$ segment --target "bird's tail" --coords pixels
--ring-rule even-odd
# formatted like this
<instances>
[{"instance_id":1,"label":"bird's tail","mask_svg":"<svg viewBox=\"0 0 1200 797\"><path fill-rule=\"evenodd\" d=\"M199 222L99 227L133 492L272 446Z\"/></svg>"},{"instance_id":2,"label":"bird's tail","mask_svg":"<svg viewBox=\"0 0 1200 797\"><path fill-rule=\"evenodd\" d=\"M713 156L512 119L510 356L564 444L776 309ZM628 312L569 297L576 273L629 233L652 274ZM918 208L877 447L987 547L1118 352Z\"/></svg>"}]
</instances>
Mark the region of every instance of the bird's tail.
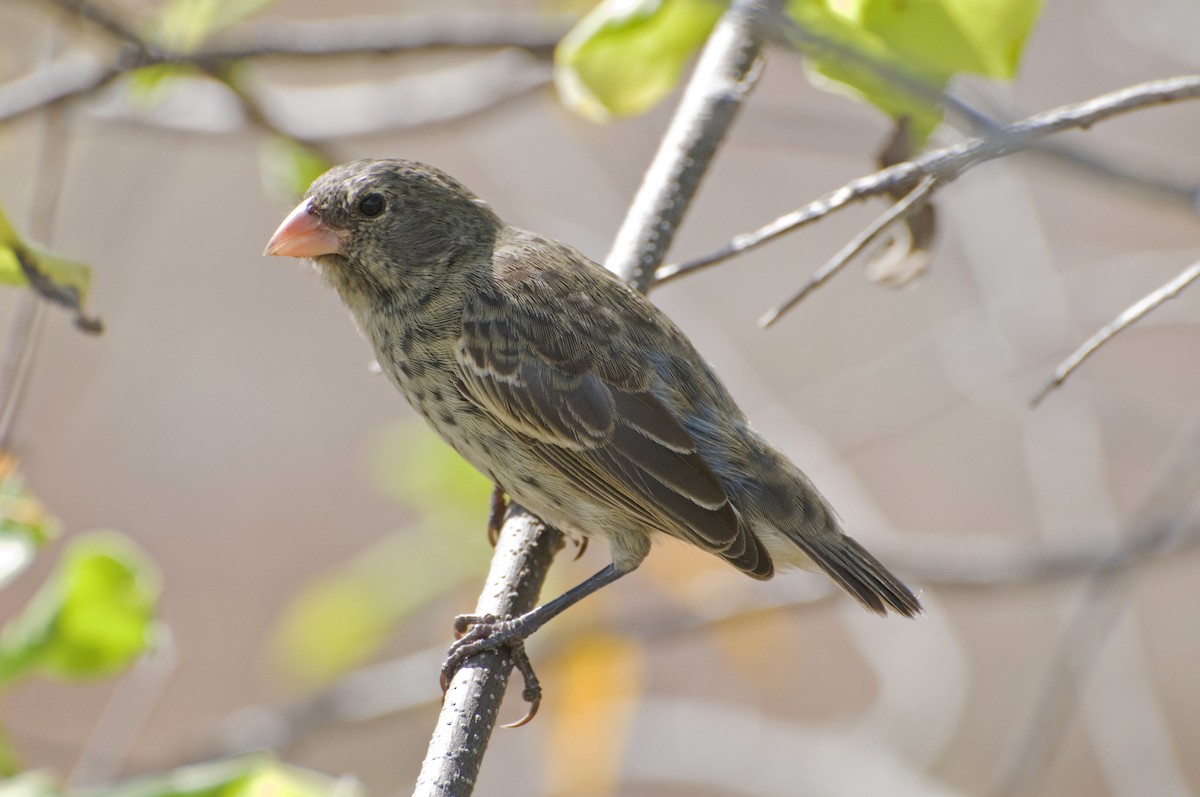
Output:
<instances>
[{"instance_id":1,"label":"bird's tail","mask_svg":"<svg viewBox=\"0 0 1200 797\"><path fill-rule=\"evenodd\" d=\"M820 540L795 539L814 562L847 592L859 601L864 607L877 614L884 615L890 610L909 618L924 611L915 595L879 561L854 539L842 533L823 536Z\"/></svg>"}]
</instances>

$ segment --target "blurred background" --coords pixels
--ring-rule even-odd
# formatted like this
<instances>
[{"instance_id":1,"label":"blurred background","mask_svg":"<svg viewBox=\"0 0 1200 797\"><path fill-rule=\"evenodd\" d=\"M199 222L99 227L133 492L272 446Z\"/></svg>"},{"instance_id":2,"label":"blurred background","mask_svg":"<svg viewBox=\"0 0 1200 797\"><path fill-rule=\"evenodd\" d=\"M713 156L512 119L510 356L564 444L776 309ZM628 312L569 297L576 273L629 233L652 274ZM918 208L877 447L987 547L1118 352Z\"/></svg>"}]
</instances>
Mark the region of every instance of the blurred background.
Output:
<instances>
[{"instance_id":1,"label":"blurred background","mask_svg":"<svg viewBox=\"0 0 1200 797\"><path fill-rule=\"evenodd\" d=\"M1200 793L1200 627L1196 615L1200 402L1200 288L1185 292L1105 347L1035 409L1028 401L1090 334L1200 258L1200 230L1186 194L1200 179L1200 108L1184 103L1125 115L1054 142L1097 163L1033 152L977 168L936 195L939 231L926 274L898 290L870 282L856 267L813 294L767 332L755 324L886 206L870 202L652 293L720 373L750 418L821 486L857 538L919 590L928 613L914 622L871 617L815 575L788 574L762 585L674 541L660 544L638 573L564 614L529 644L547 696L533 724L493 736L476 795L1183 795ZM407 157L435 164L471 187L511 223L551 235L602 261L677 101L678 91L644 115L600 125L566 108L550 82L552 45L588 6L574 3L360 2L338 4L339 21L377 15L470 28L478 12L510 14L494 38L521 46L440 47L387 56L264 58L238 66L259 104L249 105L205 75L172 76L170 87L113 84L78 101L11 117L0 128L0 200L14 226L93 267L88 310L104 320L103 336L83 336L60 307L44 311L27 389L10 440L28 486L59 521L60 537L0 593L0 622L18 613L54 569L66 540L95 528L124 532L153 560L162 587L156 650L122 676L78 683L32 677L5 691L1 719L23 768L50 768L81 786L263 747L302 767L358 778L372 795L409 792L439 708L437 672L455 614L472 609L487 566L487 485L434 440L391 386L368 368L372 355L334 294L305 265L259 255L291 203L299 157L268 128L310 141L313 158ZM675 244L670 260L694 258L873 169L890 121L872 107L812 87L800 56L776 45ZM1041 11L1014 83L956 82L959 97L1010 120L1143 81L1195 71L1200 10L1179 0L1054 0ZM0 82L17 81L72 52L115 64L112 40L49 2L0 2ZM544 595L554 595L605 565L608 549L597 539L576 562L570 547L556 560ZM327 19L328 3L278 0L246 24ZM145 22L159 4L112 1L103 7ZM0 329L22 311L23 290L4 290ZM501 719L525 711L512 688ZM933 142L961 140L948 126Z\"/></svg>"}]
</instances>

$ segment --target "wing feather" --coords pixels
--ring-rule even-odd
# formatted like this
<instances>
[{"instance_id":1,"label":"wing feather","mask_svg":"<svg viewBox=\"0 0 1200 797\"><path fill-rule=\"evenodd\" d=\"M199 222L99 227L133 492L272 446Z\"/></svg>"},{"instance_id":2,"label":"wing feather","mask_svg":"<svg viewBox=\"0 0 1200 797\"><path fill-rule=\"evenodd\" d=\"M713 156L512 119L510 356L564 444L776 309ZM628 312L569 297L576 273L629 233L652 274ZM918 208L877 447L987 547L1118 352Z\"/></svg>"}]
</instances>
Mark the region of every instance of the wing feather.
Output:
<instances>
[{"instance_id":1,"label":"wing feather","mask_svg":"<svg viewBox=\"0 0 1200 797\"><path fill-rule=\"evenodd\" d=\"M570 271L539 269L529 249L522 252L496 252L495 281L466 300L457 354L464 391L500 425L528 439L530 451L575 486L635 524L675 536L722 556L751 575L765 579L773 572L770 557L730 502L723 485L698 451L697 444L653 388L657 375L633 347L628 329L635 328L642 344L656 333L655 322L618 281L570 280ZM597 268L572 250L561 249L580 268ZM610 301L597 300L596 292L611 291ZM547 317L561 320L556 328ZM549 314L547 303L558 304Z\"/></svg>"}]
</instances>

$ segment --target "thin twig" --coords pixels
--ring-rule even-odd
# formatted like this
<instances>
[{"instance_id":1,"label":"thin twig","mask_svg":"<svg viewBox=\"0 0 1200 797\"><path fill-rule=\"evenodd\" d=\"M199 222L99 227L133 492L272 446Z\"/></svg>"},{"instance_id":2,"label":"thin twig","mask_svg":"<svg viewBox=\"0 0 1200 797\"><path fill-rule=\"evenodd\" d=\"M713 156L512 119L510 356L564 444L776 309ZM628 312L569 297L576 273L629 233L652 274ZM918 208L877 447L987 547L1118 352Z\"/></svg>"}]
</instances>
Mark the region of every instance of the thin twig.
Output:
<instances>
[{"instance_id":1,"label":"thin twig","mask_svg":"<svg viewBox=\"0 0 1200 797\"><path fill-rule=\"evenodd\" d=\"M1036 407L1048 394L1061 385L1070 374L1101 347L1122 331L1170 299L1175 297L1200 276L1200 261L1197 261L1169 281L1128 307L1111 322L1103 327L1087 340L1057 367L1053 377L1029 402Z\"/></svg>"},{"instance_id":2,"label":"thin twig","mask_svg":"<svg viewBox=\"0 0 1200 797\"><path fill-rule=\"evenodd\" d=\"M782 1L736 0L711 34L678 108L610 249L604 265L642 292L647 292L701 181L744 100L756 82L761 66L759 58L768 22L781 16Z\"/></svg>"},{"instance_id":3,"label":"thin twig","mask_svg":"<svg viewBox=\"0 0 1200 797\"><path fill-rule=\"evenodd\" d=\"M1002 128L994 135L973 138L959 144L931 151L917 158L854 180L795 211L784 215L757 230L736 236L724 247L706 256L659 269L653 284L661 284L741 254L824 217L854 202L886 193L896 187L913 185L923 177L934 176L943 184L953 180L976 165L1026 149L1034 142L1051 134L1074 128L1086 129L1095 123L1132 110L1200 97L1200 75L1189 75L1144 83L1122 89L1081 103L1064 106L1038 114Z\"/></svg>"},{"instance_id":4,"label":"thin twig","mask_svg":"<svg viewBox=\"0 0 1200 797\"><path fill-rule=\"evenodd\" d=\"M927 175L915 188L881 215L840 250L807 281L802 287L786 300L763 315L758 322L761 328L769 328L785 313L796 305L812 291L827 281L847 265L868 246L893 225L902 221L924 206L937 184L937 179Z\"/></svg>"}]
</instances>

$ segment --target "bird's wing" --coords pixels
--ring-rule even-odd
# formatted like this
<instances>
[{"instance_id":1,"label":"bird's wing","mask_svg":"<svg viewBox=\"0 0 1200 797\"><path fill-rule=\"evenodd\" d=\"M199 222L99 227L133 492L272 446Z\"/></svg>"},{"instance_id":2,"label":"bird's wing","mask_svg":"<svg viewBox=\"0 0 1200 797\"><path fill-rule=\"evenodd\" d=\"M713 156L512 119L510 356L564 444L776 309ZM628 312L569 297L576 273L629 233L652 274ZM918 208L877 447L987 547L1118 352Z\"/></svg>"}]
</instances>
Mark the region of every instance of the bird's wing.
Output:
<instances>
[{"instance_id":1,"label":"bird's wing","mask_svg":"<svg viewBox=\"0 0 1200 797\"><path fill-rule=\"evenodd\" d=\"M613 511L717 553L752 575L767 577L771 571L771 560L732 506L720 482L698 452L696 444L666 406L648 390L647 362L640 372L628 368L626 374L602 364L628 358L629 352L622 344L622 323L575 325L582 317L571 314L611 287L605 283L571 287L570 283L547 287L544 279L538 281L537 301L529 301L522 288L474 295L466 301L457 353L463 385L473 400L503 425L529 442L529 451L582 490L603 500Z\"/></svg>"}]
</instances>

